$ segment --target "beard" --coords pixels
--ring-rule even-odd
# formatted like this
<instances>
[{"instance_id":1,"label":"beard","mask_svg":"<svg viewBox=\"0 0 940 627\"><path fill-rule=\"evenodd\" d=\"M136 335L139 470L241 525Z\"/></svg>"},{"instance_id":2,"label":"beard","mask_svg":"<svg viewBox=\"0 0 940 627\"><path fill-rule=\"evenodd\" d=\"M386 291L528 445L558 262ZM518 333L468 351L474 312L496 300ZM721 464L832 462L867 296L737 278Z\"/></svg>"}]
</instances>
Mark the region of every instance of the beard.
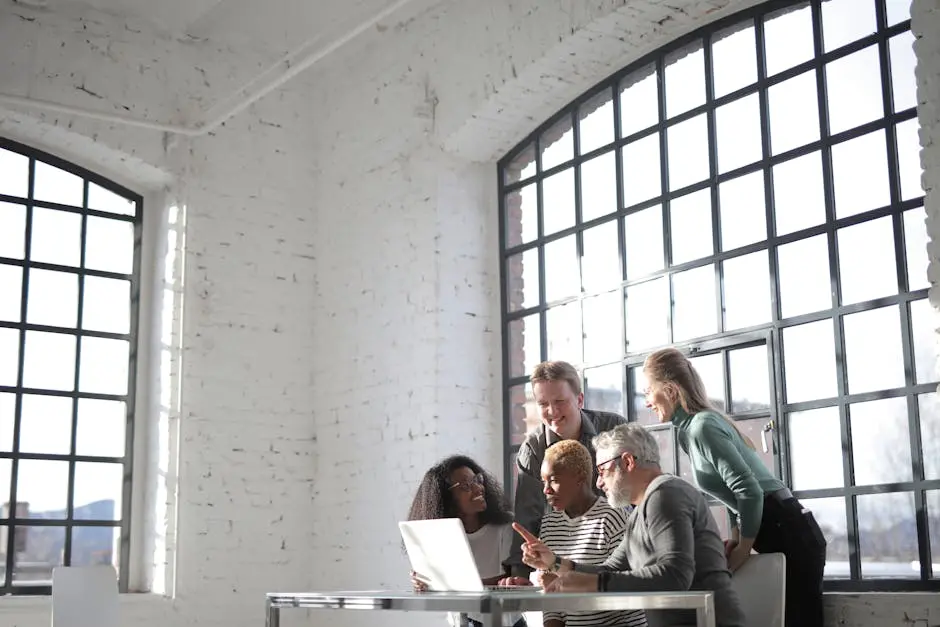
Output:
<instances>
[{"instance_id":1,"label":"beard","mask_svg":"<svg viewBox=\"0 0 940 627\"><path fill-rule=\"evenodd\" d=\"M609 489L607 492L607 499L609 504L613 507L618 508L622 508L631 506L633 500L632 493L622 469L618 468L614 472L609 484Z\"/></svg>"}]
</instances>

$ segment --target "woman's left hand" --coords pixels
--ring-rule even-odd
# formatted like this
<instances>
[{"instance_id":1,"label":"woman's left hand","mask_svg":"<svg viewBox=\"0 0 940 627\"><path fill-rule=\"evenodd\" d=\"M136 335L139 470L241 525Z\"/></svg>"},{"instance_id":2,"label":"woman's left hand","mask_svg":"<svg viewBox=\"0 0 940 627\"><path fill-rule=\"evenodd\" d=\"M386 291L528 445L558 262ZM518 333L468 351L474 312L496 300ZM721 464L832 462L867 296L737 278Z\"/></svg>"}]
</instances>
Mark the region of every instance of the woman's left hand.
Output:
<instances>
[{"instance_id":1,"label":"woman's left hand","mask_svg":"<svg viewBox=\"0 0 940 627\"><path fill-rule=\"evenodd\" d=\"M750 555L750 547L740 544L733 547L728 554L728 568L733 573L741 567L748 559Z\"/></svg>"}]
</instances>

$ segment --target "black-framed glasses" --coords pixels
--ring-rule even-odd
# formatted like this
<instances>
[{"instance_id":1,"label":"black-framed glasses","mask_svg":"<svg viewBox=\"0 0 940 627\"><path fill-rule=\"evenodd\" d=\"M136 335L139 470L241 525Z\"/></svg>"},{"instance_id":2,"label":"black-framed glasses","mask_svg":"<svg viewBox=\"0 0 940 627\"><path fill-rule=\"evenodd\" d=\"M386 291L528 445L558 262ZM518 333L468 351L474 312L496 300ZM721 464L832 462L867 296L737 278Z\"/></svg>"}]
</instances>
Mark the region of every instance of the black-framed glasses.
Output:
<instances>
[{"instance_id":1,"label":"black-framed glasses","mask_svg":"<svg viewBox=\"0 0 940 627\"><path fill-rule=\"evenodd\" d=\"M458 489L464 492L471 492L474 486L484 486L485 482L484 473L476 473L469 481L463 482L458 482L450 485L448 489Z\"/></svg>"},{"instance_id":2,"label":"black-framed glasses","mask_svg":"<svg viewBox=\"0 0 940 627\"><path fill-rule=\"evenodd\" d=\"M611 463L620 459L624 453L621 452L603 462L596 464L596 469L598 474L607 474L613 467Z\"/></svg>"}]
</instances>

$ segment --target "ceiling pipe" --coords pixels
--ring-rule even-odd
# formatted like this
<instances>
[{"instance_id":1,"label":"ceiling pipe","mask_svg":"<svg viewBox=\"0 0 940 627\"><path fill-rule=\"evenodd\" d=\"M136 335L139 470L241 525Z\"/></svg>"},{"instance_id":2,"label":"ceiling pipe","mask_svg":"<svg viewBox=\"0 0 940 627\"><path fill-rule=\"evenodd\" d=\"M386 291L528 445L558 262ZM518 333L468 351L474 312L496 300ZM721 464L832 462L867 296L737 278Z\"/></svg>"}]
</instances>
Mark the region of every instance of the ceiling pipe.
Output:
<instances>
[{"instance_id":1,"label":"ceiling pipe","mask_svg":"<svg viewBox=\"0 0 940 627\"><path fill-rule=\"evenodd\" d=\"M0 93L0 102L30 109L38 109L172 134L195 137L209 133L228 120L365 32L415 0L397 0L372 17L353 28L324 47L306 52L319 38L307 41L301 46L288 54L240 88L204 112L203 119L191 125L164 123L34 98ZM269 75L274 75L266 82L262 79ZM260 81L261 87L253 89Z\"/></svg>"}]
</instances>

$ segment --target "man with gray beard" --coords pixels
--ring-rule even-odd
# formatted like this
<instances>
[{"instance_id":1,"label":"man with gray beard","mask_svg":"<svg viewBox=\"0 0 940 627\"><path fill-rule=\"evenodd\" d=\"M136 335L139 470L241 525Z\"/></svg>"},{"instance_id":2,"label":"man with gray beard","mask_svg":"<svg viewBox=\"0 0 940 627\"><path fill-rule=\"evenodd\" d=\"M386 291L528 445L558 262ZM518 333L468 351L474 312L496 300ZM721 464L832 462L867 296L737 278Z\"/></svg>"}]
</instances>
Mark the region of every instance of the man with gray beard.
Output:
<instances>
[{"instance_id":1,"label":"man with gray beard","mask_svg":"<svg viewBox=\"0 0 940 627\"><path fill-rule=\"evenodd\" d=\"M713 590L717 627L744 627L745 621L738 597L732 586L723 544L717 526L702 495L694 486L675 476L662 473L658 445L650 433L642 426L631 422L600 434L592 440L597 455L598 487L604 490L609 503L615 507L636 506L630 515L622 542L601 566L590 566L559 559L537 538L519 525L514 525L524 539L523 560L527 565L548 572L542 577L546 592L589 592L596 591L627 592ZM697 624L693 611L647 611L649 627L674 627Z\"/></svg>"}]
</instances>

